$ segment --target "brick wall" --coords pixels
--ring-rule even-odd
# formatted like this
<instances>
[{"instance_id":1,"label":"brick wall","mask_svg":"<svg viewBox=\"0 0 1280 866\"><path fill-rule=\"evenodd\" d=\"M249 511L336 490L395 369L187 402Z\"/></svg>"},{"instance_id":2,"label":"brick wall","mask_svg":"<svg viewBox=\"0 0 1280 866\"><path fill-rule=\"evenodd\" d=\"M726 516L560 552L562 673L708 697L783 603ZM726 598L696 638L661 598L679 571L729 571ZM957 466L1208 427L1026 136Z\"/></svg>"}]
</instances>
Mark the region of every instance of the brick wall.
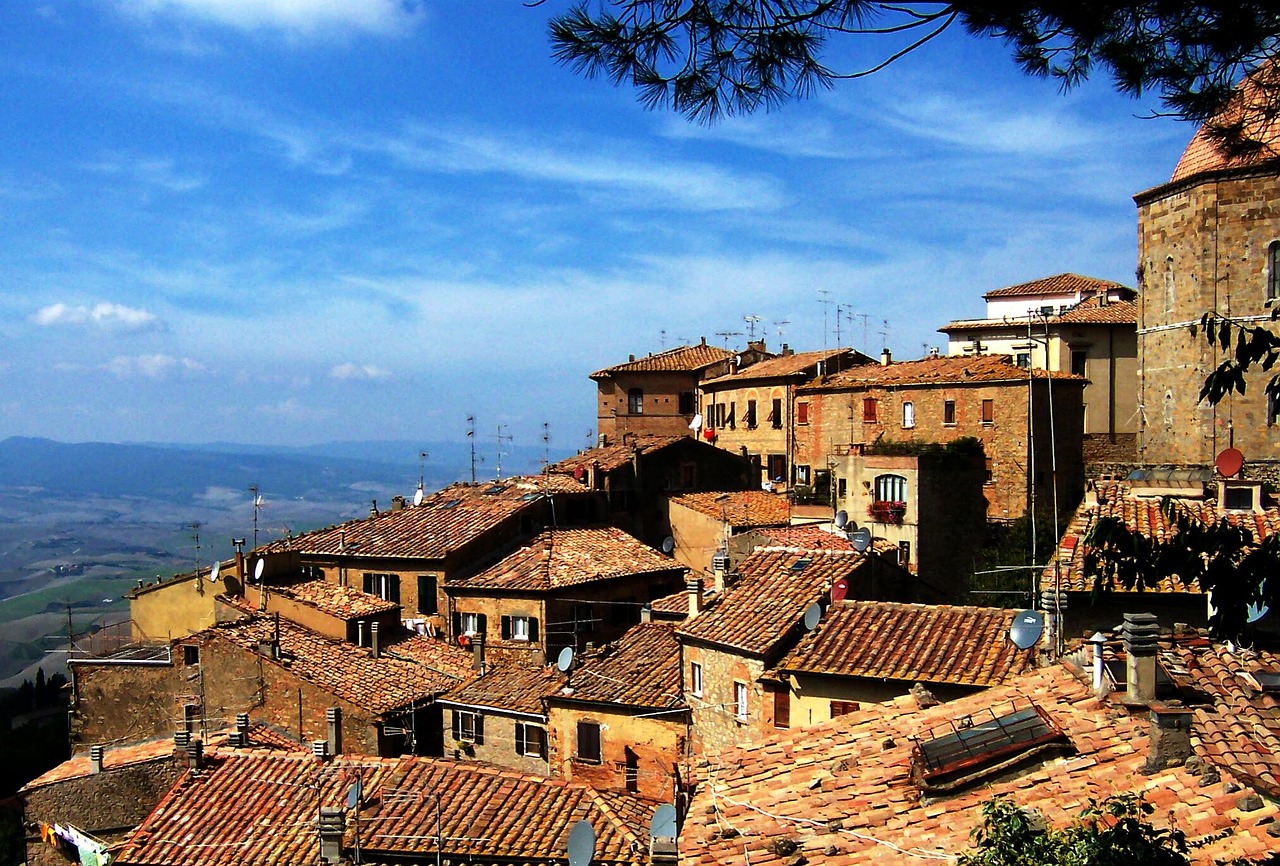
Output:
<instances>
[{"instance_id":1,"label":"brick wall","mask_svg":"<svg viewBox=\"0 0 1280 866\"><path fill-rule=\"evenodd\" d=\"M621 441L623 434L692 435L688 425L693 416L681 414L679 398L682 392L696 393L698 381L696 372L641 373L621 373L608 378L597 380L598 434L604 434L610 443ZM634 387L643 391L643 414L629 413L628 393Z\"/></svg>"},{"instance_id":2,"label":"brick wall","mask_svg":"<svg viewBox=\"0 0 1280 866\"><path fill-rule=\"evenodd\" d=\"M564 778L581 782L600 789L621 791L628 790L646 799L670 802L674 796L679 775L679 764L685 754L688 726L684 715L641 717L645 710L632 711L606 704L586 706L553 703L549 705L548 731L553 772ZM578 721L594 722L600 725L601 762L597 763L580 760L577 756Z\"/></svg>"}]
</instances>

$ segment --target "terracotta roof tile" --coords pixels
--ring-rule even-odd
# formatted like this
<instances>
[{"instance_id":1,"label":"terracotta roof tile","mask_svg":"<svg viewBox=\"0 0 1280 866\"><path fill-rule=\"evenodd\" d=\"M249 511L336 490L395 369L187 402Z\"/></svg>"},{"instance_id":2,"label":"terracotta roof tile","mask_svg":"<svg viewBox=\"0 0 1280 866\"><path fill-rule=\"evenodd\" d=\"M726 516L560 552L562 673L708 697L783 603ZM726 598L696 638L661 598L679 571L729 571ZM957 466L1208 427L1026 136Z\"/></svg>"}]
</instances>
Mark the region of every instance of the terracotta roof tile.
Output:
<instances>
[{"instance_id":1,"label":"terracotta roof tile","mask_svg":"<svg viewBox=\"0 0 1280 866\"><path fill-rule=\"evenodd\" d=\"M1064 313L1050 319L1050 323L1057 322L1065 324L1137 324L1138 304L1134 301L1111 301L1106 304L1101 304L1094 298L1077 305Z\"/></svg>"},{"instance_id":2,"label":"terracotta roof tile","mask_svg":"<svg viewBox=\"0 0 1280 866\"><path fill-rule=\"evenodd\" d=\"M462 483L451 485L425 498L420 506L409 506L271 543L261 548L264 553L293 552L316 555L338 555L362 557L399 557L438 559L460 549L523 510L535 507L542 493L583 493L583 487L570 479L552 474L531 478L515 478L473 485Z\"/></svg>"},{"instance_id":3,"label":"terracotta roof tile","mask_svg":"<svg viewBox=\"0 0 1280 866\"><path fill-rule=\"evenodd\" d=\"M1053 665L976 694L922 710L910 697L872 706L817 726L782 732L763 744L726 750L711 760L691 805L680 839L681 866L783 864L798 856L827 866L948 860L970 848L972 831L981 820L981 805L995 796L1007 796L1017 805L1039 811L1054 827L1068 823L1092 800L1120 793L1141 793L1158 806L1151 819L1160 826L1174 825L1188 834L1193 862L1206 865L1236 856L1258 857L1280 851L1280 840L1267 834L1280 809L1269 799L1250 812L1239 808L1245 794L1225 774L1221 782L1202 779L1184 766L1145 774L1150 724L1145 713L1130 714L1096 698L1086 684L1061 665ZM1075 754L1054 754L942 797L922 799L910 776L914 740L1012 701L1033 701L1072 742ZM794 845L780 848L775 841L784 838Z\"/></svg>"},{"instance_id":4,"label":"terracotta roof tile","mask_svg":"<svg viewBox=\"0 0 1280 866\"><path fill-rule=\"evenodd\" d=\"M695 373L731 357L736 353L702 343L695 345L678 347L603 369L591 374L590 378L606 378L620 372L684 372Z\"/></svg>"},{"instance_id":5,"label":"terracotta roof tile","mask_svg":"<svg viewBox=\"0 0 1280 866\"><path fill-rule=\"evenodd\" d=\"M814 550L833 550L850 551L854 549L845 533L828 531L825 524L801 524L779 527L763 527L756 530L758 535L767 539L769 546L777 546L799 548Z\"/></svg>"},{"instance_id":6,"label":"terracotta roof tile","mask_svg":"<svg viewBox=\"0 0 1280 866\"><path fill-rule=\"evenodd\" d=\"M785 495L771 493L760 490L686 493L670 497L670 501L705 515L724 520L735 529L769 526L785 526L790 524L790 501Z\"/></svg>"},{"instance_id":7,"label":"terracotta roof tile","mask_svg":"<svg viewBox=\"0 0 1280 866\"><path fill-rule=\"evenodd\" d=\"M1280 158L1280 124L1273 118L1267 120L1246 120L1244 126L1246 133L1261 142L1261 149L1256 153L1232 157L1227 155L1214 141L1206 126L1202 126L1189 143L1173 172L1170 182L1176 182L1203 173L1249 166ZM1258 85L1250 78L1241 83L1224 113L1210 122L1229 121L1232 115L1238 118L1243 109L1258 102ZM1272 77L1271 88L1275 87L1276 67L1269 65L1258 74L1268 74Z\"/></svg>"},{"instance_id":8,"label":"terracotta roof tile","mask_svg":"<svg viewBox=\"0 0 1280 866\"><path fill-rule=\"evenodd\" d=\"M676 632L684 638L716 644L763 656L771 650L799 624L807 608L821 598L829 587L843 577L856 584L858 571L869 561L863 553L836 551L805 551L789 548L759 548L740 562L737 569L740 579L696 618L680 624Z\"/></svg>"},{"instance_id":9,"label":"terracotta roof tile","mask_svg":"<svg viewBox=\"0 0 1280 866\"><path fill-rule=\"evenodd\" d=\"M1019 650L1008 637L1016 612L1010 609L852 601L845 601L832 604L815 630L806 635L777 667L782 671L973 686L994 686L1034 667L1035 650Z\"/></svg>"},{"instance_id":10,"label":"terracotta roof tile","mask_svg":"<svg viewBox=\"0 0 1280 866\"><path fill-rule=\"evenodd\" d=\"M483 675L470 680L442 697L441 702L496 709L545 716L542 698L558 691L564 686L565 676L553 666L500 665L489 668Z\"/></svg>"},{"instance_id":11,"label":"terracotta roof tile","mask_svg":"<svg viewBox=\"0 0 1280 866\"><path fill-rule=\"evenodd\" d=\"M847 367L859 363L872 363L872 359L852 349L835 349L820 351L794 353L760 361L744 368L735 373L702 382L704 388L716 386L730 386L736 383L773 378L791 378L802 377L821 362L837 361L840 367ZM828 364L832 369L828 372L834 372L836 365Z\"/></svg>"},{"instance_id":12,"label":"terracotta roof tile","mask_svg":"<svg viewBox=\"0 0 1280 866\"><path fill-rule=\"evenodd\" d=\"M321 579L316 579L299 582L268 586L268 592L296 601L335 617L343 619L356 619L385 613L400 609L399 604L359 590Z\"/></svg>"},{"instance_id":13,"label":"terracotta roof tile","mask_svg":"<svg viewBox=\"0 0 1280 866\"><path fill-rule=\"evenodd\" d=\"M1084 295L1105 290L1119 289L1132 292L1132 290L1120 283L1071 273L1064 273L990 291L983 295L984 299L1011 297L1026 295L1054 295L1067 294Z\"/></svg>"},{"instance_id":14,"label":"terracotta roof tile","mask_svg":"<svg viewBox=\"0 0 1280 866\"><path fill-rule=\"evenodd\" d=\"M686 436L663 436L646 434L637 436L620 443L588 449L547 467L548 473L571 474L580 468L586 469L595 464L603 471L612 472L627 464L637 455L650 454L692 437Z\"/></svg>"},{"instance_id":15,"label":"terracotta roof tile","mask_svg":"<svg viewBox=\"0 0 1280 866\"><path fill-rule=\"evenodd\" d=\"M686 569L683 565L659 553L624 531L615 527L602 526L546 530L490 568L475 575L450 583L451 587L544 591L625 576Z\"/></svg>"},{"instance_id":16,"label":"terracotta roof tile","mask_svg":"<svg viewBox=\"0 0 1280 866\"><path fill-rule=\"evenodd\" d=\"M942 356L911 361L859 366L829 377L821 383L801 386L797 391L913 385L941 385L986 384L997 382L1026 382L1029 374L1036 378L1047 378L1051 375L1054 381L1085 381L1083 377L1057 372L1051 374L1038 369L1030 371L1015 365L1005 355L983 355L974 357L956 356Z\"/></svg>"},{"instance_id":17,"label":"terracotta roof tile","mask_svg":"<svg viewBox=\"0 0 1280 866\"><path fill-rule=\"evenodd\" d=\"M571 677L573 693L564 697L574 700L666 709L686 706L680 696L681 684L680 653L673 622L648 622L633 626L616 642L579 656Z\"/></svg>"}]
</instances>

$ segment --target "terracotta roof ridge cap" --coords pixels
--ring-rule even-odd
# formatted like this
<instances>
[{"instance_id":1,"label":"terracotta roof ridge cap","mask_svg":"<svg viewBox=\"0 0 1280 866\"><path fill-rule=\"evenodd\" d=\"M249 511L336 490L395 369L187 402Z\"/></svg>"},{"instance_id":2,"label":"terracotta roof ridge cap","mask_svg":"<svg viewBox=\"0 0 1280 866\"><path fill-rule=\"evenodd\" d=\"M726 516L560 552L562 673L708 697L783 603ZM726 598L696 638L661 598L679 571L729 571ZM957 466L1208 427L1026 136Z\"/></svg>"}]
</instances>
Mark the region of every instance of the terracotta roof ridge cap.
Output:
<instances>
[{"instance_id":1,"label":"terracotta roof ridge cap","mask_svg":"<svg viewBox=\"0 0 1280 866\"><path fill-rule=\"evenodd\" d=\"M602 794L599 790L587 785L582 785L582 789L586 792L587 796L597 809L607 817L634 846L643 845L643 841L639 835L635 833L631 825L612 805Z\"/></svg>"}]
</instances>

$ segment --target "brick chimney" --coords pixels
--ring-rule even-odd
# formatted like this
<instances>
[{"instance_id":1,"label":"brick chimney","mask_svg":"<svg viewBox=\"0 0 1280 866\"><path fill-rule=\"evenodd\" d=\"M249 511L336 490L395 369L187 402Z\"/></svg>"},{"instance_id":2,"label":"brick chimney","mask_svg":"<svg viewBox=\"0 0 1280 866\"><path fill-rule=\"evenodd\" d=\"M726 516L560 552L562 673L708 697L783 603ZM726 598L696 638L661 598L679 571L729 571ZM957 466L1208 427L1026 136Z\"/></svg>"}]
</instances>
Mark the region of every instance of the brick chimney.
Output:
<instances>
[{"instance_id":1,"label":"brick chimney","mask_svg":"<svg viewBox=\"0 0 1280 866\"><path fill-rule=\"evenodd\" d=\"M329 753L336 756L342 753L341 732L341 709L337 707L331 707L326 710L327 736L327 746Z\"/></svg>"},{"instance_id":2,"label":"brick chimney","mask_svg":"<svg viewBox=\"0 0 1280 866\"><path fill-rule=\"evenodd\" d=\"M90 746L91 774L97 774L103 772L105 746L99 744Z\"/></svg>"},{"instance_id":3,"label":"brick chimney","mask_svg":"<svg viewBox=\"0 0 1280 866\"><path fill-rule=\"evenodd\" d=\"M1137 704L1151 704L1155 698L1157 639L1159 634L1157 617L1150 613L1125 613L1123 626L1124 640L1127 658L1126 667L1126 702Z\"/></svg>"},{"instance_id":4,"label":"brick chimney","mask_svg":"<svg viewBox=\"0 0 1280 866\"><path fill-rule=\"evenodd\" d=\"M203 763L203 756L202 741L197 738L192 740L188 743L186 752L188 768L193 771L198 771L202 769Z\"/></svg>"},{"instance_id":5,"label":"brick chimney","mask_svg":"<svg viewBox=\"0 0 1280 866\"><path fill-rule=\"evenodd\" d=\"M1148 757L1143 769L1144 774L1153 774L1169 767L1183 765L1192 754L1191 739L1191 725L1194 711L1181 705L1152 703L1150 717L1150 743Z\"/></svg>"},{"instance_id":6,"label":"brick chimney","mask_svg":"<svg viewBox=\"0 0 1280 866\"><path fill-rule=\"evenodd\" d=\"M702 610L703 582L701 578L695 577L690 577L686 583L686 587L688 598L688 619L693 620Z\"/></svg>"},{"instance_id":7,"label":"brick chimney","mask_svg":"<svg viewBox=\"0 0 1280 866\"><path fill-rule=\"evenodd\" d=\"M345 820L343 810L337 807L325 807L321 806L317 827L320 844L320 858L327 864L338 864L342 857L342 844L345 827Z\"/></svg>"}]
</instances>

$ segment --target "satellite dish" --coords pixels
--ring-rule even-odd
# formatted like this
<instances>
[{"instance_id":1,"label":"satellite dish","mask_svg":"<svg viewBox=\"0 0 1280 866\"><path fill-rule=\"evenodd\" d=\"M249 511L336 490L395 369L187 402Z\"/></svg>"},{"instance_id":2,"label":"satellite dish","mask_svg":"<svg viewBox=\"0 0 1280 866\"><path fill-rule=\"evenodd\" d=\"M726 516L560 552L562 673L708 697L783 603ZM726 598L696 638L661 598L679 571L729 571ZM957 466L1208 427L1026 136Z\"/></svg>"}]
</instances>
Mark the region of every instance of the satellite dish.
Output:
<instances>
[{"instance_id":1,"label":"satellite dish","mask_svg":"<svg viewBox=\"0 0 1280 866\"><path fill-rule=\"evenodd\" d=\"M842 577L833 584L830 595L833 602L843 601L847 596L849 589L849 584L848 579Z\"/></svg>"},{"instance_id":2,"label":"satellite dish","mask_svg":"<svg viewBox=\"0 0 1280 866\"><path fill-rule=\"evenodd\" d=\"M590 822L586 820L580 820L571 830L568 842L568 857L570 866L588 866L594 858L596 837Z\"/></svg>"},{"instance_id":3,"label":"satellite dish","mask_svg":"<svg viewBox=\"0 0 1280 866\"><path fill-rule=\"evenodd\" d=\"M560 652L557 659L557 669L564 673L568 673L571 669L574 661L574 650L570 647L564 647Z\"/></svg>"},{"instance_id":4,"label":"satellite dish","mask_svg":"<svg viewBox=\"0 0 1280 866\"><path fill-rule=\"evenodd\" d=\"M358 777L350 788L347 796L346 803L347 809L355 809L358 805L362 797L362 785L361 781Z\"/></svg>"},{"instance_id":5,"label":"satellite dish","mask_svg":"<svg viewBox=\"0 0 1280 866\"><path fill-rule=\"evenodd\" d=\"M677 814L674 804L662 804L656 809L650 824L650 836L658 838L675 838L677 834Z\"/></svg>"},{"instance_id":6,"label":"satellite dish","mask_svg":"<svg viewBox=\"0 0 1280 866\"><path fill-rule=\"evenodd\" d=\"M1243 466L1244 458L1242 452L1232 446L1218 453L1215 459L1215 468L1225 478L1230 478L1239 473Z\"/></svg>"},{"instance_id":7,"label":"satellite dish","mask_svg":"<svg viewBox=\"0 0 1280 866\"><path fill-rule=\"evenodd\" d=\"M818 624L821 618L822 612L821 604L814 603L805 610L803 621L806 631L812 631Z\"/></svg>"},{"instance_id":8,"label":"satellite dish","mask_svg":"<svg viewBox=\"0 0 1280 866\"><path fill-rule=\"evenodd\" d=\"M662 552L669 555L673 552L675 544L673 537L668 536L663 539L661 546Z\"/></svg>"},{"instance_id":9,"label":"satellite dish","mask_svg":"<svg viewBox=\"0 0 1280 866\"><path fill-rule=\"evenodd\" d=\"M261 582L265 567L265 559L259 557L254 567L254 579Z\"/></svg>"},{"instance_id":10,"label":"satellite dish","mask_svg":"<svg viewBox=\"0 0 1280 866\"><path fill-rule=\"evenodd\" d=\"M413 498L413 503L415 507L419 506L422 504L424 497L424 491L420 486L416 491Z\"/></svg>"},{"instance_id":11,"label":"satellite dish","mask_svg":"<svg viewBox=\"0 0 1280 866\"><path fill-rule=\"evenodd\" d=\"M1247 607L1247 622L1251 624L1257 622L1266 616L1269 611L1269 606L1264 603L1250 603Z\"/></svg>"},{"instance_id":12,"label":"satellite dish","mask_svg":"<svg viewBox=\"0 0 1280 866\"><path fill-rule=\"evenodd\" d=\"M855 550L861 552L866 550L870 547L872 540L871 532L865 528L861 528L850 534L850 540Z\"/></svg>"},{"instance_id":13,"label":"satellite dish","mask_svg":"<svg viewBox=\"0 0 1280 866\"><path fill-rule=\"evenodd\" d=\"M218 580L220 572L220 561L214 563L210 571L208 578L209 582L214 582Z\"/></svg>"},{"instance_id":14,"label":"satellite dish","mask_svg":"<svg viewBox=\"0 0 1280 866\"><path fill-rule=\"evenodd\" d=\"M1038 642L1042 634L1044 626L1044 615L1038 610L1023 610L1016 614L1009 633L1010 639L1020 649L1029 649Z\"/></svg>"},{"instance_id":15,"label":"satellite dish","mask_svg":"<svg viewBox=\"0 0 1280 866\"><path fill-rule=\"evenodd\" d=\"M841 510L835 514L834 521L836 527L842 529L848 524L849 517L847 511Z\"/></svg>"}]
</instances>

